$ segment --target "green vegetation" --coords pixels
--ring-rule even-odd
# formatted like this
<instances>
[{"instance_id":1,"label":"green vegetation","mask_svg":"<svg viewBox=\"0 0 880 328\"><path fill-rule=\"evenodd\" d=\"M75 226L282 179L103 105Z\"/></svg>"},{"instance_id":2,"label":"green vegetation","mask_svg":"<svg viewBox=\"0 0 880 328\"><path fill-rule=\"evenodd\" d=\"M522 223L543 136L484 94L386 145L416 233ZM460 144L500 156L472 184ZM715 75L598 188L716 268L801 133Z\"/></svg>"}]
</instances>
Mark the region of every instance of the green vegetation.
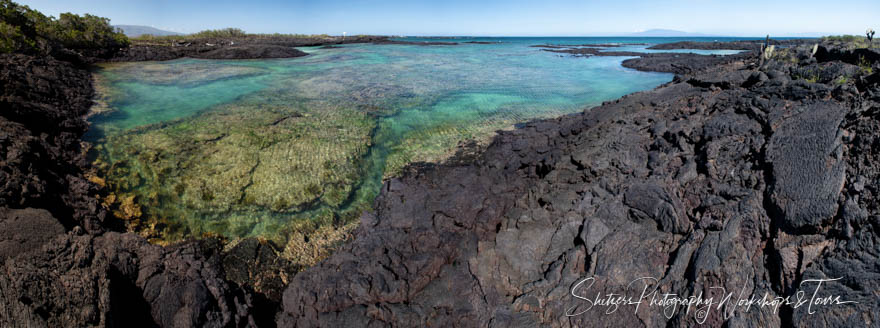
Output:
<instances>
[{"instance_id":1,"label":"green vegetation","mask_svg":"<svg viewBox=\"0 0 880 328\"><path fill-rule=\"evenodd\" d=\"M874 74L873 73L873 71L872 62L870 61L866 58L862 56L859 57L859 62L858 64L862 72L866 75Z\"/></svg>"},{"instance_id":2,"label":"green vegetation","mask_svg":"<svg viewBox=\"0 0 880 328\"><path fill-rule=\"evenodd\" d=\"M849 35L840 35L836 36L825 36L820 39L824 42L835 43L840 43L847 44L849 48L857 49L858 48L868 48L872 45L865 36Z\"/></svg>"},{"instance_id":3,"label":"green vegetation","mask_svg":"<svg viewBox=\"0 0 880 328\"><path fill-rule=\"evenodd\" d=\"M69 13L62 13L58 19L53 21L49 24L51 31L50 35L68 49L102 49L127 47L129 43L128 38L121 32L111 26L109 19L88 14L81 16Z\"/></svg>"},{"instance_id":4,"label":"green vegetation","mask_svg":"<svg viewBox=\"0 0 880 328\"><path fill-rule=\"evenodd\" d=\"M836 36L826 36L822 37L822 41L831 41L850 42L854 42L859 40L864 39L864 37L855 35L838 35Z\"/></svg>"},{"instance_id":5,"label":"green vegetation","mask_svg":"<svg viewBox=\"0 0 880 328\"><path fill-rule=\"evenodd\" d=\"M247 36L247 33L240 29L236 28L224 28L226 29L208 30L204 30L200 32L191 35L191 37L198 38L219 38L238 37L242 37Z\"/></svg>"},{"instance_id":6,"label":"green vegetation","mask_svg":"<svg viewBox=\"0 0 880 328\"><path fill-rule=\"evenodd\" d=\"M69 13L64 13L58 18L47 16L26 6L18 4L9 0L0 0L0 53L9 53L13 52L34 54L38 53L49 54L65 49L74 51L89 50L107 50L116 49L128 46L129 42L128 38L109 24L109 19L87 14L83 16Z\"/></svg>"},{"instance_id":7,"label":"green vegetation","mask_svg":"<svg viewBox=\"0 0 880 328\"><path fill-rule=\"evenodd\" d=\"M303 34L283 34L279 33L267 34L258 34L248 33L238 28L226 28L215 30L206 30L186 35L179 35L157 36L146 34L131 39L136 42L151 44L166 44L192 42L199 40L222 39L232 39L239 40L243 39L256 40L300 39L313 39L317 40L331 38L334 37L326 34L311 35ZM356 38L361 36L353 36Z\"/></svg>"},{"instance_id":8,"label":"green vegetation","mask_svg":"<svg viewBox=\"0 0 880 328\"><path fill-rule=\"evenodd\" d=\"M139 36L130 38L131 41L135 43L163 43L180 42L186 40L187 36L185 35L173 35L157 36L150 34L144 34Z\"/></svg>"},{"instance_id":9,"label":"green vegetation","mask_svg":"<svg viewBox=\"0 0 880 328\"><path fill-rule=\"evenodd\" d=\"M0 34L0 52L6 53L11 52L20 52L31 53L37 51L41 44L46 44L46 39L42 36L48 34L49 26L51 19L32 9L7 0L0 0Z\"/></svg>"},{"instance_id":10,"label":"green vegetation","mask_svg":"<svg viewBox=\"0 0 880 328\"><path fill-rule=\"evenodd\" d=\"M240 28L228 28L212 30L206 30L186 35L177 35L157 36L146 34L131 39L136 41L159 42L184 41L188 40L203 39L230 38L283 38L287 37L298 38L310 38L331 37L325 34L319 35L289 34L281 34L277 33L271 34L249 34Z\"/></svg>"},{"instance_id":11,"label":"green vegetation","mask_svg":"<svg viewBox=\"0 0 880 328\"><path fill-rule=\"evenodd\" d=\"M4 22L0 22L0 53L8 53L16 51L18 49L31 49L35 48L34 42L24 37L19 27L10 25Z\"/></svg>"}]
</instances>

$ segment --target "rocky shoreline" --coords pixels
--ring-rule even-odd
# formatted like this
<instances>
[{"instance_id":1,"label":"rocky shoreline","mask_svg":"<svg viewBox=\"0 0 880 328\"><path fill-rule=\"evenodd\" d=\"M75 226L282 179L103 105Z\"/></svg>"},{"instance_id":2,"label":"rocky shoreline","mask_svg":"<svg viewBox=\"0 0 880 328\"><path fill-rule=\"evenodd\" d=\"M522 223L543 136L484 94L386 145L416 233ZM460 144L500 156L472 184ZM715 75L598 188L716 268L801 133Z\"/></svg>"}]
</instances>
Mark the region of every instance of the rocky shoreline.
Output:
<instances>
[{"instance_id":1,"label":"rocky shoreline","mask_svg":"<svg viewBox=\"0 0 880 328\"><path fill-rule=\"evenodd\" d=\"M330 47L343 44L364 43L380 43L389 41L387 37L381 36L355 36L344 39L339 37L330 37L319 39L309 37L269 36L250 37L204 38L166 43L156 43L145 41L138 41L130 47L119 51L108 59L96 58L90 62L103 62L162 61L186 57L208 59L258 59L293 58L308 55L305 53L293 47L323 46Z\"/></svg>"},{"instance_id":2,"label":"rocky shoreline","mask_svg":"<svg viewBox=\"0 0 880 328\"><path fill-rule=\"evenodd\" d=\"M702 68L654 90L637 93L572 116L537 122L500 135L474 162L422 168L389 182L376 203L376 214L365 215L353 241L324 262L296 276L285 292L280 326L387 324L406 326L554 326L659 327L705 326L780 327L817 325L827 327L878 325L878 212L875 201L877 166L875 162L880 91L877 60L867 67L829 57L792 64L803 49L795 49L760 70L754 56ZM810 310L802 304L740 308L699 312L666 312L655 306L589 309L585 299L624 291L641 277L652 277L658 292L687 296L738 297L796 298L799 291L856 303L818 305ZM580 300L570 294L586 277L595 279ZM817 78L804 78L801 72L814 70ZM828 279L820 289L815 280Z\"/></svg>"},{"instance_id":3,"label":"rocky shoreline","mask_svg":"<svg viewBox=\"0 0 880 328\"><path fill-rule=\"evenodd\" d=\"M304 52L293 47L300 47L321 46L326 49L338 48L338 45L362 43L402 45L436 46L445 45L459 45L455 42L423 41L406 41L396 40L383 36L355 36L344 39L337 37L329 37L322 39L317 39L309 37L270 36L263 37L206 38L158 44L144 41L138 41L130 47L119 51L108 58L98 57L84 59L80 61L92 63L107 62L164 61L187 57L205 59L267 59L292 58L306 56ZM489 42L472 42L467 43L492 44Z\"/></svg>"},{"instance_id":4,"label":"rocky shoreline","mask_svg":"<svg viewBox=\"0 0 880 328\"><path fill-rule=\"evenodd\" d=\"M558 46L553 46L549 48L545 46L540 46L542 51L572 55L578 57L600 56L627 57L638 57L622 61L622 66L642 71L651 72L662 72L680 74L686 74L704 69L709 67L744 59L755 56L752 52L746 51L743 53L732 55L704 55L688 53L645 53L622 51L603 51L599 48L588 47L580 48L570 48Z\"/></svg>"},{"instance_id":5,"label":"rocky shoreline","mask_svg":"<svg viewBox=\"0 0 880 328\"><path fill-rule=\"evenodd\" d=\"M745 40L747 41L709 42L685 41L659 44L646 48L653 50L691 49L706 50L741 50L760 51L762 44L769 41L761 40ZM811 42L816 42L816 40L804 39L798 39L778 40L770 39L768 44L780 47L796 46Z\"/></svg>"},{"instance_id":6,"label":"rocky shoreline","mask_svg":"<svg viewBox=\"0 0 880 328\"><path fill-rule=\"evenodd\" d=\"M412 165L402 177L387 181L372 213L365 214L353 240L323 262L292 277L286 277L272 245L250 239L224 252L219 241L210 239L160 247L119 229L95 199L97 181L88 182L88 166L79 141L93 93L87 70L50 58L2 54L0 155L0 225L8 232L0 242L5 274L0 277L0 325L7 326L353 326L376 325L417 326L593 326L693 326L703 319L706 326L791 326L806 322L846 326L880 323L878 256L877 156L880 98L880 65L876 50L851 51L825 47L801 62L804 49L792 48L761 68L753 52L727 57L639 54L627 67L678 73L676 80L656 89L630 95L579 114L530 123L513 131L502 132L486 150L461 149L463 154L443 165ZM621 292L637 277L656 277L659 291L681 295L714 294L717 287L775 297L795 296L802 281L843 278L826 284L821 292L859 303L822 307L809 316L804 307L754 308L726 318L718 310L701 319L680 311L667 318L659 308L623 309L608 315L596 310L569 317L565 313L584 302L570 296L571 289L584 277L596 277L594 291ZM149 47L120 54L114 60L159 60L212 52ZM221 51L225 59L273 52L272 48L251 47L239 52L232 44Z\"/></svg>"}]
</instances>

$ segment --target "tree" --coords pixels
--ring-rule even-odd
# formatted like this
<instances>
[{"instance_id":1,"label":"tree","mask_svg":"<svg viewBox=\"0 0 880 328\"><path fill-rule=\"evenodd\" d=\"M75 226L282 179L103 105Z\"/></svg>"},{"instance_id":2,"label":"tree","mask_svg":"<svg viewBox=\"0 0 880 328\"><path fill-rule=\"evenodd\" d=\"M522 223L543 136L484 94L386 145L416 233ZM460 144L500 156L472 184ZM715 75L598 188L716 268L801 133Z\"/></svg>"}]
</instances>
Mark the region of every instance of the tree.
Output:
<instances>
[{"instance_id":1,"label":"tree","mask_svg":"<svg viewBox=\"0 0 880 328\"><path fill-rule=\"evenodd\" d=\"M59 52L63 50L101 52L112 51L129 46L129 39L120 31L111 26L109 19L87 14L83 16L69 13L60 14L60 18L48 17L37 11L8 0L0 0L0 53L18 52L23 53L38 53L49 54Z\"/></svg>"},{"instance_id":2,"label":"tree","mask_svg":"<svg viewBox=\"0 0 880 328\"><path fill-rule=\"evenodd\" d=\"M50 24L51 20L37 11L31 9L8 0L0 0L0 39L0 52L17 52L30 53L37 52L41 45L39 31L46 28Z\"/></svg>"},{"instance_id":3,"label":"tree","mask_svg":"<svg viewBox=\"0 0 880 328\"><path fill-rule=\"evenodd\" d=\"M109 19L88 14L81 16L69 13L62 13L59 18L51 24L51 31L52 37L55 41L60 42L63 47L69 49L104 49L119 48L128 46L129 42L127 37L116 29L111 26Z\"/></svg>"}]
</instances>

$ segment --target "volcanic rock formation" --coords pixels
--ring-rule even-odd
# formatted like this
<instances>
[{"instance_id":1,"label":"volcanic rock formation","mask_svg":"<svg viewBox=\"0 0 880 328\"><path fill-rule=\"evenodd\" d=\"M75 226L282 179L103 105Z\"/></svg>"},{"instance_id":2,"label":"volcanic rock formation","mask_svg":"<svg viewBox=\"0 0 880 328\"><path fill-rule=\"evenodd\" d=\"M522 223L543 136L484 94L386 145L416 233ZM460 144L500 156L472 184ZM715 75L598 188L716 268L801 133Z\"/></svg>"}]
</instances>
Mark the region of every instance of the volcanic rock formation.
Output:
<instances>
[{"instance_id":1,"label":"volcanic rock formation","mask_svg":"<svg viewBox=\"0 0 880 328\"><path fill-rule=\"evenodd\" d=\"M753 54L730 57L704 57L689 67L690 57L641 57L644 61L677 59L677 79L656 89L630 95L579 114L530 123L512 131L501 132L486 149L465 149L445 164L414 164L400 177L386 182L372 212L364 215L353 239L325 261L291 277L274 274L283 267L273 245L247 239L224 253L221 242L211 239L161 247L131 233L122 233L96 199L97 185L86 180L87 165L80 142L92 93L87 70L55 59L0 55L0 226L4 232L0 238L0 326L173 326L177 327L284 326L651 326L806 326L843 327L880 325L880 268L878 189L880 150L880 63L877 50L849 50L823 46L805 59L797 48L782 51L760 70ZM627 306L606 315L607 307L588 308L585 298L612 293L640 292L645 282L660 295L716 297L798 297L799 293L838 296L848 304L761 306L666 312L655 306ZM818 287L815 279L836 279ZM121 59L162 59L138 55Z\"/></svg>"}]
</instances>

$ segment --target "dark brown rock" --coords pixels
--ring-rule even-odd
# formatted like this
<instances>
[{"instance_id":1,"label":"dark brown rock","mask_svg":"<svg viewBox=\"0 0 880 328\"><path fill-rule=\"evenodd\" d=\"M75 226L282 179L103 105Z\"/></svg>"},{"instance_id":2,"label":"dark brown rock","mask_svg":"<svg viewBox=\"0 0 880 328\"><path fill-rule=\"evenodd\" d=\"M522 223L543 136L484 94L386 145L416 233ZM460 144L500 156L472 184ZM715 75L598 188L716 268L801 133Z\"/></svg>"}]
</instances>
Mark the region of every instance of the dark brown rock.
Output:
<instances>
[{"instance_id":1,"label":"dark brown rock","mask_svg":"<svg viewBox=\"0 0 880 328\"><path fill-rule=\"evenodd\" d=\"M141 236L106 231L117 229L96 199L98 187L86 180L83 174L87 168L80 139L87 126L84 117L91 105L92 89L88 70L55 59L6 54L0 56L2 90L0 94L0 232L0 261L3 271L0 275L0 326L11 327L137 326L220 327L265 325L275 312L254 317L266 304L249 292L226 280L219 254L220 243L208 241L187 243L165 248L147 243Z\"/></svg>"},{"instance_id":2,"label":"dark brown rock","mask_svg":"<svg viewBox=\"0 0 880 328\"><path fill-rule=\"evenodd\" d=\"M92 61L128 62L133 61L159 61L176 59L185 57L213 59L255 59L278 58L291 58L305 56L304 52L294 49L294 47L319 46L330 46L342 44L381 42L387 41L388 37L378 36L356 36L343 39L338 37L330 37L324 38L310 37L262 35L263 36L187 39L157 44L149 42L136 41L129 47L118 51L109 59L97 58Z\"/></svg>"},{"instance_id":3,"label":"dark brown rock","mask_svg":"<svg viewBox=\"0 0 880 328\"><path fill-rule=\"evenodd\" d=\"M222 327L255 325L255 319L249 315L252 297L223 281L218 257L210 256L218 246L207 243L189 243L167 248L149 244L140 236L110 232L98 237L72 233L60 235L37 252L6 260L0 280L0 323L4 326L140 326L185 327Z\"/></svg>"},{"instance_id":4,"label":"dark brown rock","mask_svg":"<svg viewBox=\"0 0 880 328\"><path fill-rule=\"evenodd\" d=\"M596 47L588 47L572 48L565 46L541 46L543 51L568 54L581 57L598 56L611 56L638 57L624 60L622 66L642 71L661 72L680 74L690 74L716 66L742 60L754 56L749 52L733 55L704 55L688 53L650 53L619 51L605 51Z\"/></svg>"},{"instance_id":5,"label":"dark brown rock","mask_svg":"<svg viewBox=\"0 0 880 328\"><path fill-rule=\"evenodd\" d=\"M259 59L288 58L306 56L306 53L291 47L278 46L272 45L251 45L249 46L232 46L224 47L199 54L195 57L209 59Z\"/></svg>"},{"instance_id":6,"label":"dark brown rock","mask_svg":"<svg viewBox=\"0 0 880 328\"><path fill-rule=\"evenodd\" d=\"M765 41L763 38L756 40L735 41L727 42L720 42L716 41L712 42L686 41L658 44L650 47L648 49L662 50L681 49L721 50L745 50L760 51L760 47ZM800 39L780 40L770 39L770 44L779 47L786 47L815 43L819 40L811 39Z\"/></svg>"},{"instance_id":7,"label":"dark brown rock","mask_svg":"<svg viewBox=\"0 0 880 328\"><path fill-rule=\"evenodd\" d=\"M106 215L93 197L96 191L83 177L82 166L86 163L80 144L80 136L88 129L84 117L92 103L91 77L88 71L54 59L12 54L2 54L0 60L0 153L0 207L26 208L30 207L47 209L68 228L78 224L89 230L101 231L100 223Z\"/></svg>"},{"instance_id":8,"label":"dark brown rock","mask_svg":"<svg viewBox=\"0 0 880 328\"><path fill-rule=\"evenodd\" d=\"M773 167L773 171L770 191L772 200L778 208L783 224L786 228L818 231L825 221L830 220L838 211L838 199L845 180L845 168L840 126L848 109L838 104L827 102L814 103L796 107L798 112L792 113L790 117L778 123L767 149L767 160Z\"/></svg>"},{"instance_id":9,"label":"dark brown rock","mask_svg":"<svg viewBox=\"0 0 880 328\"><path fill-rule=\"evenodd\" d=\"M51 241L57 236L65 233L64 227L46 210L29 208L25 209L12 209L0 208L0 231L4 231L0 238L0 259L4 259L32 252L37 251L45 244Z\"/></svg>"}]
</instances>

